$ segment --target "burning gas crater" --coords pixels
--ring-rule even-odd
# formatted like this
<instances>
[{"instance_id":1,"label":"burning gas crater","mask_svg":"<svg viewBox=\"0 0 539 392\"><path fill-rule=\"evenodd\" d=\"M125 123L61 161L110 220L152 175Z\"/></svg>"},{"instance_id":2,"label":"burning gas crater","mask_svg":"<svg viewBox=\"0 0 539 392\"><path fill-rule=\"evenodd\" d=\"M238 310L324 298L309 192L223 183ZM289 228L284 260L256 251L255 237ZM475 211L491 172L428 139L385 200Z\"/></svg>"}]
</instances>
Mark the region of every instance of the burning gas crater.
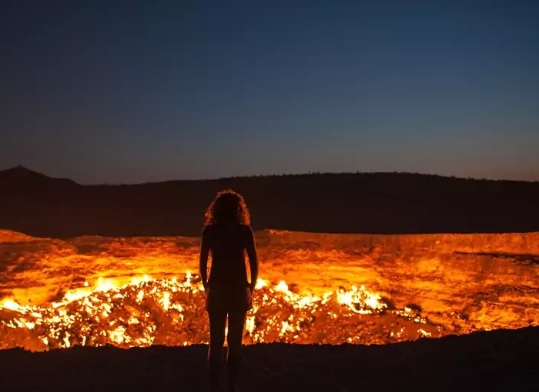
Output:
<instances>
[{"instance_id":1,"label":"burning gas crater","mask_svg":"<svg viewBox=\"0 0 539 392\"><path fill-rule=\"evenodd\" d=\"M180 279L164 279L156 280L146 275L121 286L116 284L114 279L99 279L93 288L85 281L85 287L67 292L61 300L40 306L21 305L10 299L4 299L0 304L0 348L22 347L34 351L39 351L56 348L68 348L76 345L87 346L112 345L125 348L158 345L176 346L207 343L208 335L207 318L204 308L205 296L198 276L188 272ZM430 323L412 307L393 308L390 301L362 286L328 292L322 296L293 293L284 281L272 286L266 280L259 280L253 299L253 308L247 316L244 344L267 342L338 344L344 343L363 344L380 344L415 339L426 336L440 336L444 334L443 328Z\"/></svg>"},{"instance_id":2,"label":"burning gas crater","mask_svg":"<svg viewBox=\"0 0 539 392\"><path fill-rule=\"evenodd\" d=\"M244 344L283 342L302 344L384 344L421 338L470 333L478 330L515 329L539 324L539 233L508 234L489 234L381 235L305 233L268 230L256 233L262 279L253 296L253 309L248 313ZM177 271L195 271L198 265L199 237L133 237L125 238L86 236L69 239L37 238L14 232L0 230L0 349L19 347L34 351L81 346L145 347L151 345L179 346L206 343L209 335L204 293L198 276Z\"/></svg>"}]
</instances>

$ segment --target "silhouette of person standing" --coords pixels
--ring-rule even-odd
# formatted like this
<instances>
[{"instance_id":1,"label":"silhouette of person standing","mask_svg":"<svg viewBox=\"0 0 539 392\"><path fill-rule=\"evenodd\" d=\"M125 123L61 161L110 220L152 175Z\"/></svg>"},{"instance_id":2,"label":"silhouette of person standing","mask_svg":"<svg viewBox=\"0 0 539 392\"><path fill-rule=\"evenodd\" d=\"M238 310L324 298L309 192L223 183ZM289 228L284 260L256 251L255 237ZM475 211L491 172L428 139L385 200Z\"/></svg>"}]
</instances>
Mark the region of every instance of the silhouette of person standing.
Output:
<instances>
[{"instance_id":1,"label":"silhouette of person standing","mask_svg":"<svg viewBox=\"0 0 539 392\"><path fill-rule=\"evenodd\" d=\"M251 300L258 276L258 263L254 237L250 224L250 215L244 199L240 194L232 190L228 189L219 192L208 208L205 214L205 226L202 233L200 253L200 273L206 294L206 309L209 315L210 333L210 341L208 353L208 364L211 392L218 391L221 375L226 322L228 317L228 332L227 337L228 350L226 364L228 392L237 391L237 386L241 360L241 347L246 314L252 305ZM250 280L247 279L245 253L247 253L250 269ZM207 272L208 254L211 254L211 265L209 278Z\"/></svg>"}]
</instances>

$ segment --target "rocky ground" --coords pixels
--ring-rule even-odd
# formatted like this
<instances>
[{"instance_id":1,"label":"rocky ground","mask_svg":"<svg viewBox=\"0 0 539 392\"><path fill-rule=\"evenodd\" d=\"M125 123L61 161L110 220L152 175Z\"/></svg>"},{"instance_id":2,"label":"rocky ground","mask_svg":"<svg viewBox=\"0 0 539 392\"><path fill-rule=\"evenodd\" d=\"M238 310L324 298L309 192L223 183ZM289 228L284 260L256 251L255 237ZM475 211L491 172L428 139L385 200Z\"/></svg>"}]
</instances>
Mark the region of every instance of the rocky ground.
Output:
<instances>
[{"instance_id":1,"label":"rocky ground","mask_svg":"<svg viewBox=\"0 0 539 392\"><path fill-rule=\"evenodd\" d=\"M391 236L318 234L276 231L256 232L261 262L261 276L271 282L286 281L293 292L308 290L319 293L342 286L363 285L387 298L398 309L408 304L414 305L432 323L444 326L446 337L382 345L350 345L254 344L245 346L244 391L307 391L311 392L334 391L537 391L539 384L539 374L536 370L539 336L539 233L454 235L448 234ZM144 274L163 279L181 275L187 269L196 270L198 246L197 237L79 237L67 240L35 238L12 232L0 232L0 299L13 298L24 304L46 304L61 298L66 291L82 287L86 281L93 285L98 278L116 279L119 283ZM0 350L0 391L206 391L205 362L206 346L198 344L186 347L154 346L143 348L79 347L32 353L21 349ZM477 329L494 330L468 334ZM342 318L336 322L345 330Z\"/></svg>"},{"instance_id":2,"label":"rocky ground","mask_svg":"<svg viewBox=\"0 0 539 392\"><path fill-rule=\"evenodd\" d=\"M322 295L329 290L364 285L366 289L381 295L398 309L410 306L418 311L434 325L442 326L445 333L467 333L477 330L512 329L539 325L539 233L399 235L322 234L267 230L256 233L260 262L260 277L274 284L284 279L291 291L302 293L307 291ZM60 299L67 291L81 288L88 281L91 287L101 278L112 279L120 285L145 274L157 279L181 278L186 270L197 271L199 244L199 237L108 237L86 236L65 240L30 237L9 231L0 231L0 299L11 298L22 304L42 305Z\"/></svg>"},{"instance_id":3,"label":"rocky ground","mask_svg":"<svg viewBox=\"0 0 539 392\"><path fill-rule=\"evenodd\" d=\"M276 391L288 392L357 391L536 391L539 385L539 373L536 368L539 345L539 327L531 327L518 330L502 330L379 346L340 345L334 346L263 344L244 346L243 391L257 392ZM33 353L17 349L0 351L0 365L2 372L0 391L82 391L116 392L121 391L207 391L205 364L206 346L197 345L180 348L157 346L149 348L120 349L111 347L62 349L39 353Z\"/></svg>"}]
</instances>

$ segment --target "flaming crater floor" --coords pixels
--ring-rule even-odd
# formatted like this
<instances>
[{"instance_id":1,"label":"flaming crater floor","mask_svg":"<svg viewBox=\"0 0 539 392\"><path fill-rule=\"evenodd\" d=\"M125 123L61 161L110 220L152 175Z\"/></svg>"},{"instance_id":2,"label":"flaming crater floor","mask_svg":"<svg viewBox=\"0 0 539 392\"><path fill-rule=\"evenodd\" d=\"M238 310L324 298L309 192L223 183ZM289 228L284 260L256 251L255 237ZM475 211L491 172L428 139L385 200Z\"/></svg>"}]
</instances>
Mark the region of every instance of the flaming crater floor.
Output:
<instances>
[{"instance_id":1,"label":"flaming crater floor","mask_svg":"<svg viewBox=\"0 0 539 392\"><path fill-rule=\"evenodd\" d=\"M386 299L396 310L411 306L432 326L441 329L440 335L464 334L479 330L515 329L539 324L539 233L398 235L330 234L302 233L269 230L255 233L261 262L261 277L274 285L281 280L287 281L290 292L321 295L329 290L337 290L341 287L362 286ZM86 236L66 240L30 237L20 233L1 231L0 236L0 301L12 300L22 305L45 306L61 299L67 292L83 288L85 284L94 285L102 278L118 286L130 282L133 278L148 275L158 280L181 276L187 270L196 271L199 239L194 237L146 237L114 238ZM366 337L355 342L368 344L393 341ZM347 327L359 329L375 328L380 319L369 323ZM2 315L4 327L9 316ZM36 348L21 342L20 347ZM173 345L174 341L167 340L164 344Z\"/></svg>"}]
</instances>

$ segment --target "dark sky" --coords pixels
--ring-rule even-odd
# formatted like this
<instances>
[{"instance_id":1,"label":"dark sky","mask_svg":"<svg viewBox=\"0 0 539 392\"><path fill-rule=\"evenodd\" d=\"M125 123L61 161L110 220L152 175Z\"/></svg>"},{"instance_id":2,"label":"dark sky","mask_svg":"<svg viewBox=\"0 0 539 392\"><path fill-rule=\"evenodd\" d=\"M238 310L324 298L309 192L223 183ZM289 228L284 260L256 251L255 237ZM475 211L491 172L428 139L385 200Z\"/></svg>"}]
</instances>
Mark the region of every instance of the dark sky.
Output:
<instances>
[{"instance_id":1,"label":"dark sky","mask_svg":"<svg viewBox=\"0 0 539 392\"><path fill-rule=\"evenodd\" d=\"M72 178L81 183L129 183L164 180L214 178L240 175L321 172L405 171L480 178L539 180L539 1L426 0L320 1L269 0L223 1L104 1L0 0L0 170L20 164L49 175Z\"/></svg>"}]
</instances>

